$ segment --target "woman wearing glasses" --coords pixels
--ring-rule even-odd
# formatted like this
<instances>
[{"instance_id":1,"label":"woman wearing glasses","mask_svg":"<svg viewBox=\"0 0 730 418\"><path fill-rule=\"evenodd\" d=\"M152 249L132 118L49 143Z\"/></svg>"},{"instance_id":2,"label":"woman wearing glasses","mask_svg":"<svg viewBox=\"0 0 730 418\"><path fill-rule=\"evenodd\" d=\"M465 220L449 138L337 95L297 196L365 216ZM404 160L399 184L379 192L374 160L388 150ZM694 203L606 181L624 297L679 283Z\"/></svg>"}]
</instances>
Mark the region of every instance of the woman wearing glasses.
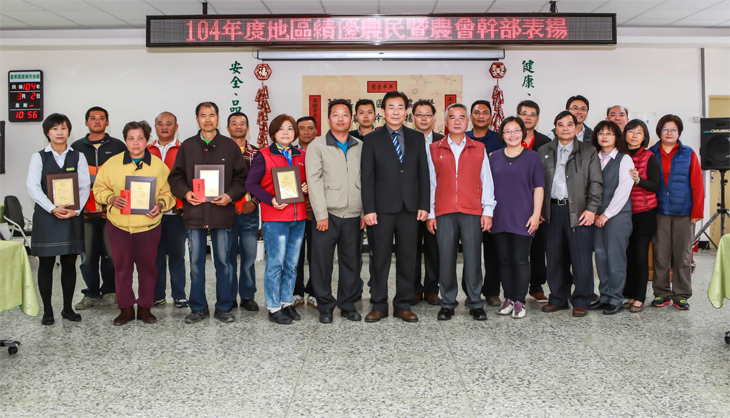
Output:
<instances>
[{"instance_id":1,"label":"woman wearing glasses","mask_svg":"<svg viewBox=\"0 0 730 418\"><path fill-rule=\"evenodd\" d=\"M678 310L687 310L690 306L687 300L691 297L691 257L693 237L693 225L703 218L704 200L704 188L700 164L696 154L692 149L679 141L683 128L683 123L678 116L669 114L662 117L657 123L656 132L661 141L650 148L660 163L660 173L659 190L657 194L657 232L652 241L653 245L654 272L653 285L654 299L650 306L661 307L673 304ZM670 259L673 259L674 274L670 282Z\"/></svg>"},{"instance_id":2,"label":"woman wearing glasses","mask_svg":"<svg viewBox=\"0 0 730 418\"><path fill-rule=\"evenodd\" d=\"M656 215L657 199L656 194L659 188L660 169L658 161L655 155L647 149L650 137L649 132L644 122L638 119L633 119L624 127L624 134L628 147L628 154L632 157L635 167L629 173L634 183L630 196L632 208L632 223L633 227L627 250L627 267L626 282L622 296L629 299L622 307L629 309L631 313L637 313L642 311L645 300L649 271L648 259L649 245L653 236L656 232Z\"/></svg>"},{"instance_id":3,"label":"woman wearing glasses","mask_svg":"<svg viewBox=\"0 0 730 418\"><path fill-rule=\"evenodd\" d=\"M513 117L507 117L500 126L499 139L507 146L503 149L492 152L489 159L494 184L495 198L498 203L495 209L491 232L495 240L499 262L499 271L505 299L497 314L504 315L512 314L513 318L523 318L526 312L524 304L530 282L531 271L529 257L532 239L539 225L544 193L544 170L538 153L522 146L527 133L523 120Z\"/></svg>"},{"instance_id":4,"label":"woman wearing glasses","mask_svg":"<svg viewBox=\"0 0 730 418\"><path fill-rule=\"evenodd\" d=\"M627 258L626 251L632 228L630 196L634 182L630 175L630 171L635 168L619 126L611 121L600 121L593 130L592 143L597 150L601 165L603 180L602 202L596 214L594 242L595 261L599 279L600 299L589 306L589 310L603 309L603 315L615 315L621 308L624 299L622 294L626 279Z\"/></svg>"}]
</instances>

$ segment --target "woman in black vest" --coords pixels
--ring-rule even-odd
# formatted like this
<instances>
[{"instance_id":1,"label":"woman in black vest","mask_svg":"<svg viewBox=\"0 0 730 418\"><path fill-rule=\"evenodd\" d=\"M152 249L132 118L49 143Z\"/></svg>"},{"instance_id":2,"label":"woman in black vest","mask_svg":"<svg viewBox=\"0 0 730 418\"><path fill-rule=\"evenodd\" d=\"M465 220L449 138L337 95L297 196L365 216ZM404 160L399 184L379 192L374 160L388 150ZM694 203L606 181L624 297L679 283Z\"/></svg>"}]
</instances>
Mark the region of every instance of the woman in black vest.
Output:
<instances>
[{"instance_id":1,"label":"woman in black vest","mask_svg":"<svg viewBox=\"0 0 730 418\"><path fill-rule=\"evenodd\" d=\"M630 195L634 183L629 171L635 168L633 161L628 154L628 147L619 126L611 121L602 121L593 129L592 144L597 148L602 169L603 179L602 203L596 215L594 242L595 261L599 279L600 299L589 306L589 310L603 309L605 315L615 315L621 308L624 300L623 294L626 278L627 258L626 251L632 230L632 215Z\"/></svg>"},{"instance_id":2,"label":"woman in black vest","mask_svg":"<svg viewBox=\"0 0 730 418\"><path fill-rule=\"evenodd\" d=\"M81 211L69 209L67 204L55 205L48 197L48 175L78 173L78 183L79 207L83 207L89 197L90 181L88 166L84 155L68 147L67 140L71 131L71 123L67 116L55 113L46 118L43 124L43 130L50 144L44 149L32 156L27 177L27 185L30 197L36 202L33 217L34 226L31 247L31 254L39 258L38 285L44 308L44 313L41 323L45 325L52 325L54 321L53 309L51 305L53 270L56 256L60 256L60 262L62 267L61 280L64 303L64 308L61 313L62 317L72 321L81 321L81 316L72 310L72 300L76 282L76 256L84 252L84 230L83 219L80 215Z\"/></svg>"}]
</instances>

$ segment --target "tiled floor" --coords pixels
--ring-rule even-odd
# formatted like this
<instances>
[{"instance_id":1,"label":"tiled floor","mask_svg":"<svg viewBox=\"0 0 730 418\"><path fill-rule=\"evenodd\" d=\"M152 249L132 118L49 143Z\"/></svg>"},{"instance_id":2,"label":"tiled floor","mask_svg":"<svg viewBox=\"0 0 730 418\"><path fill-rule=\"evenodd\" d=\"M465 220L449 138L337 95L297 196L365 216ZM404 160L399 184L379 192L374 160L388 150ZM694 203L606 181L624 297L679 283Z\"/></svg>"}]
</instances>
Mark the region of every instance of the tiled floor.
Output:
<instances>
[{"instance_id":1,"label":"tiled floor","mask_svg":"<svg viewBox=\"0 0 730 418\"><path fill-rule=\"evenodd\" d=\"M612 317L592 312L585 318L572 318L567 311L545 315L534 300L528 301L525 320L496 316L496 308L488 308L488 321L475 323L461 305L453 321L437 322L437 307L420 304L414 307L420 323L410 325L392 317L374 324L348 322L336 314L334 324L320 325L315 309L302 307L303 320L287 327L269 323L264 310L256 314L236 309L236 323L223 324L213 319L192 326L182 323L188 309L179 310L170 304L153 310L160 322L152 325L137 323L115 328L110 324L118 311L107 307L81 312L83 319L79 324L60 319L60 283L53 290L57 324L47 327L16 309L0 314L0 337L22 340L20 352L13 356L0 351L0 415L6 417L365 417L730 417L730 348L721 338L730 327L730 307L716 311L708 302L706 292L714 260L714 251L698 254L691 311L681 312L671 308L647 308L638 315L624 311ZM215 298L212 264L208 265L208 298ZM256 265L261 290L263 262ZM370 308L365 300L359 308L364 315ZM263 307L261 291L256 298Z\"/></svg>"}]
</instances>

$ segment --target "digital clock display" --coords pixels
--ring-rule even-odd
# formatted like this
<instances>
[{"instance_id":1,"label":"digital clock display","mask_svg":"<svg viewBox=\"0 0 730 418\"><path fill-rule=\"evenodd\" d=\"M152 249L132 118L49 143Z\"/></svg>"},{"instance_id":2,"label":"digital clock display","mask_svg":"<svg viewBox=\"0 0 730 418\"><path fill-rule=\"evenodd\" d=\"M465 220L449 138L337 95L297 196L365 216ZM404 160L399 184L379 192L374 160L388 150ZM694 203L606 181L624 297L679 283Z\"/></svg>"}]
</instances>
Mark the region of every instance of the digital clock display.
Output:
<instances>
[{"instance_id":1,"label":"digital clock display","mask_svg":"<svg viewBox=\"0 0 730 418\"><path fill-rule=\"evenodd\" d=\"M24 71L8 71L9 122L42 122L44 117L43 112L43 94L42 90L43 84L43 73L39 70L28 70Z\"/></svg>"}]
</instances>

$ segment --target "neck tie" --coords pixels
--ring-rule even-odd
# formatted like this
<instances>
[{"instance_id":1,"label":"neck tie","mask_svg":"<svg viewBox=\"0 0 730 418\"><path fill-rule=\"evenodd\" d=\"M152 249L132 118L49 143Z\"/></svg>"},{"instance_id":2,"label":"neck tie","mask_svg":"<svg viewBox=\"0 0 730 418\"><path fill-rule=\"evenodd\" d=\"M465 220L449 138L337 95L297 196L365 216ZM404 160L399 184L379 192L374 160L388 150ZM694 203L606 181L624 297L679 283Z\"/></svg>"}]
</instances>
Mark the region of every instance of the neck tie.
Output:
<instances>
[{"instance_id":1,"label":"neck tie","mask_svg":"<svg viewBox=\"0 0 730 418\"><path fill-rule=\"evenodd\" d=\"M392 134L393 143L394 145L400 161L402 164L403 160L403 155L398 138L398 134L395 130Z\"/></svg>"}]
</instances>

